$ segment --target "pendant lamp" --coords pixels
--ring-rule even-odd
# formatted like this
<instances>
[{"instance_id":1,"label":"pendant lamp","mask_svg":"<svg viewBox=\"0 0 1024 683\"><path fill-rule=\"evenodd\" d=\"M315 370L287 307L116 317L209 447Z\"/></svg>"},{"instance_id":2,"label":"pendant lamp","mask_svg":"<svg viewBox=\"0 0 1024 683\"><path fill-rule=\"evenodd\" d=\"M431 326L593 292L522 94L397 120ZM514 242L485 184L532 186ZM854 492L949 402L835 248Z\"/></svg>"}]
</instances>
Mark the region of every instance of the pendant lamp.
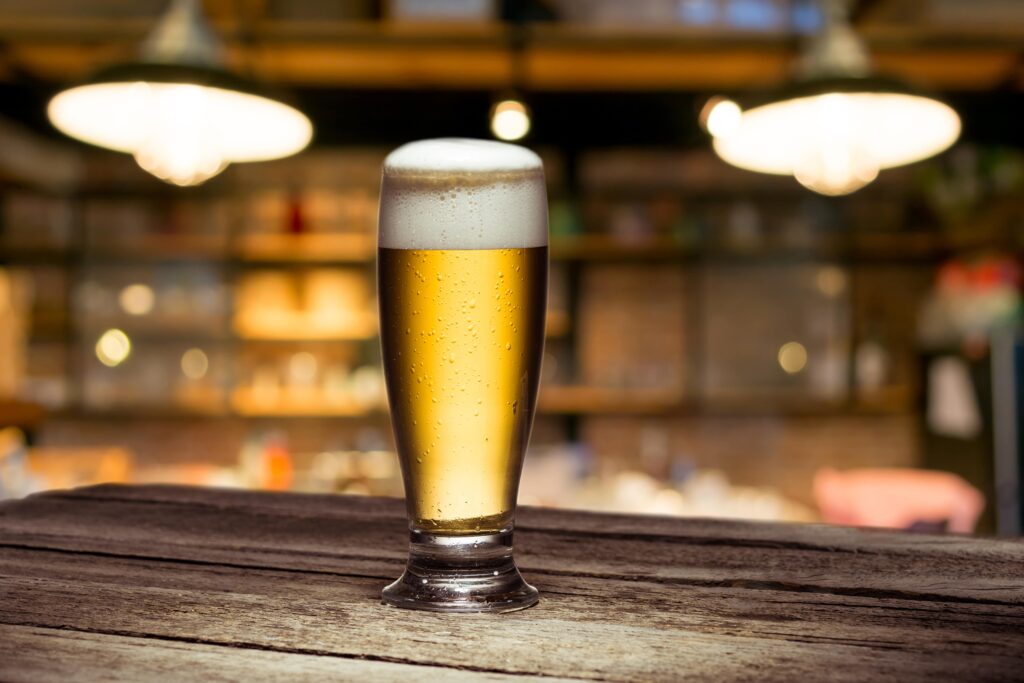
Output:
<instances>
[{"instance_id":1,"label":"pendant lamp","mask_svg":"<svg viewBox=\"0 0 1024 683\"><path fill-rule=\"evenodd\" d=\"M202 15L197 0L175 0L142 45L138 61L104 67L86 81L58 93L49 101L47 115L56 128L72 137L97 146L132 154L140 167L164 181L183 186L200 184L223 170L230 163L268 160L293 155L309 145L313 130L309 117L265 88L227 70L221 44Z\"/></svg>"},{"instance_id":2,"label":"pendant lamp","mask_svg":"<svg viewBox=\"0 0 1024 683\"><path fill-rule=\"evenodd\" d=\"M823 0L824 28L808 44L797 66L795 79L771 93L732 100L718 99L707 106L703 123L713 138L713 149L725 162L751 171L792 176L805 187L825 195L846 195L872 182L881 170L919 161L949 148L961 134L960 118L950 106L900 81L872 74L866 48L848 23L846 0Z\"/></svg>"}]
</instances>

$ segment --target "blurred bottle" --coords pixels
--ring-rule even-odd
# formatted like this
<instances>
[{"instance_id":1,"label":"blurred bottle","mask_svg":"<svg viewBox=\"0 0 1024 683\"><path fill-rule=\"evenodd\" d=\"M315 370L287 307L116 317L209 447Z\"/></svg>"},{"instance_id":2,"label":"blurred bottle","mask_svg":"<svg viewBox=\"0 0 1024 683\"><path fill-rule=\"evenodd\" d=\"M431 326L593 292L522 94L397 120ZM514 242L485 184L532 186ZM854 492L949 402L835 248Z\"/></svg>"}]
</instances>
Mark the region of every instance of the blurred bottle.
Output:
<instances>
[{"instance_id":1,"label":"blurred bottle","mask_svg":"<svg viewBox=\"0 0 1024 683\"><path fill-rule=\"evenodd\" d=\"M890 381L892 358L889 341L882 325L878 321L873 319L867 325L864 337L858 344L855 352L854 363L855 381L857 390L860 395L870 395L883 389Z\"/></svg>"},{"instance_id":2,"label":"blurred bottle","mask_svg":"<svg viewBox=\"0 0 1024 683\"><path fill-rule=\"evenodd\" d=\"M11 427L0 430L0 500L8 498L17 498L26 495L39 487L29 473L27 467L27 452L24 434L19 429Z\"/></svg>"},{"instance_id":3,"label":"blurred bottle","mask_svg":"<svg viewBox=\"0 0 1024 683\"><path fill-rule=\"evenodd\" d=\"M292 455L287 446L287 441L284 435L280 433L250 434L239 453L238 479L246 488L270 490L289 490L294 482L294 465Z\"/></svg>"},{"instance_id":4,"label":"blurred bottle","mask_svg":"<svg viewBox=\"0 0 1024 683\"><path fill-rule=\"evenodd\" d=\"M29 319L32 298L31 283L27 277L0 267L0 397L11 398L18 394L25 373Z\"/></svg>"},{"instance_id":5,"label":"blurred bottle","mask_svg":"<svg viewBox=\"0 0 1024 683\"><path fill-rule=\"evenodd\" d=\"M263 455L264 474L261 488L268 490L289 490L292 486L294 475L293 459L283 435L272 434L267 440Z\"/></svg>"},{"instance_id":6,"label":"blurred bottle","mask_svg":"<svg viewBox=\"0 0 1024 683\"><path fill-rule=\"evenodd\" d=\"M299 235L306 232L306 226L302 198L301 194L296 190L290 193L287 206L287 222L286 231L291 234L295 235Z\"/></svg>"}]
</instances>

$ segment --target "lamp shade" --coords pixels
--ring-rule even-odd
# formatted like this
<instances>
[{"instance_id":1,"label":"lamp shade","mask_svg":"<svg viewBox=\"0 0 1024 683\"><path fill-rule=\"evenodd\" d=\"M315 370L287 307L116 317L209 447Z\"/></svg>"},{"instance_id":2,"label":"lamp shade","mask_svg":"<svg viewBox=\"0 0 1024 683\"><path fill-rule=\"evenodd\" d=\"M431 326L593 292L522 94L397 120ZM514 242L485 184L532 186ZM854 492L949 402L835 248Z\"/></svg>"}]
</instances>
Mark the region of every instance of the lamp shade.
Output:
<instances>
[{"instance_id":1,"label":"lamp shade","mask_svg":"<svg viewBox=\"0 0 1024 683\"><path fill-rule=\"evenodd\" d=\"M173 5L145 46L142 60L103 68L88 80L57 93L48 103L48 118L59 131L84 142L133 155L142 168L164 180L179 185L196 185L219 173L230 163L268 160L292 155L309 145L314 130L309 119L284 98L221 67L217 48L193 1L180 0Z\"/></svg>"},{"instance_id":2,"label":"lamp shade","mask_svg":"<svg viewBox=\"0 0 1024 683\"><path fill-rule=\"evenodd\" d=\"M712 129L714 150L723 160L738 167L763 173L791 175L808 188L826 195L847 194L869 183L884 169L916 162L945 150L958 138L961 126L959 116L951 107L935 98L914 92L896 81L880 78L846 77L799 82L772 95L738 103L741 115L727 117L732 125ZM715 105L732 114L737 103L724 101Z\"/></svg>"},{"instance_id":3,"label":"lamp shade","mask_svg":"<svg viewBox=\"0 0 1024 683\"><path fill-rule=\"evenodd\" d=\"M741 168L764 173L792 175L799 183L821 194L838 195L850 193L873 181L881 170L922 160L949 148L960 135L960 118L952 108L936 98L915 91L900 81L872 74L868 50L849 23L850 0L818 0L824 26L807 41L796 64L794 79L773 93L738 102L718 100L705 115L705 126L713 138L713 149L724 161Z\"/></svg>"}]
</instances>

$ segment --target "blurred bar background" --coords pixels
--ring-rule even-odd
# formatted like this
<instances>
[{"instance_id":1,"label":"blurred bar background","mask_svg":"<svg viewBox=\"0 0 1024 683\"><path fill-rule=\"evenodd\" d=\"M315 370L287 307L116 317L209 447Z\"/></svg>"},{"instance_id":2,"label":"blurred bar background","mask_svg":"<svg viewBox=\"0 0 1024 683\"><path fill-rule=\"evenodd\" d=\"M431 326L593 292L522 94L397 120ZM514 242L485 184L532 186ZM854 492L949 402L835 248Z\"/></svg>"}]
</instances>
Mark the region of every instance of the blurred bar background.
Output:
<instances>
[{"instance_id":1,"label":"blurred bar background","mask_svg":"<svg viewBox=\"0 0 1024 683\"><path fill-rule=\"evenodd\" d=\"M801 0L319 1L207 0L203 11L226 42L232 68L289 90L316 128L313 146L291 159L233 166L201 186L181 188L156 181L126 156L81 145L59 135L46 121L46 101L63 86L132 51L166 7L159 1L0 1L0 427L0 497L101 481L164 482L401 496L380 367L374 277L376 207L381 160L394 145L426 136L492 137L488 115L496 97L515 87L533 113L527 143L545 159L549 185L552 270L543 383L520 502L609 510L881 525L1017 535L1021 532L1021 250L1024 245L1024 4L1010 0L862 0L851 4L851 23L870 49L875 67L940 93L961 115L961 141L940 157L883 173L871 185L844 197L817 196L790 178L742 172L715 157L699 117L710 97L782 82L803 38L821 28L821 7Z\"/></svg>"}]
</instances>

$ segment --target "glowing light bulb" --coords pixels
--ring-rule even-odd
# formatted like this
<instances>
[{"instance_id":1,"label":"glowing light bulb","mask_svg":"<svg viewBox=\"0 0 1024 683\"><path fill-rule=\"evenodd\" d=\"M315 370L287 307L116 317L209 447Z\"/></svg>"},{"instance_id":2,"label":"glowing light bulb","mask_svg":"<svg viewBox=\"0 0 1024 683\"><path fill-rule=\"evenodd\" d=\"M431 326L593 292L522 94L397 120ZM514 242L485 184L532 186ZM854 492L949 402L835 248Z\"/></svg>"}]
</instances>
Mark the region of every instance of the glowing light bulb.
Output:
<instances>
[{"instance_id":1,"label":"glowing light bulb","mask_svg":"<svg viewBox=\"0 0 1024 683\"><path fill-rule=\"evenodd\" d=\"M866 142L872 132L862 129L867 122L859 114L857 103L845 94L831 93L813 99L808 106L814 109L809 113L806 132L807 140L794 169L794 178L803 185L821 194L834 196L847 194L861 188L875 179L879 171L879 165L873 157L870 147Z\"/></svg>"},{"instance_id":2,"label":"glowing light bulb","mask_svg":"<svg viewBox=\"0 0 1024 683\"><path fill-rule=\"evenodd\" d=\"M835 298L839 296L846 290L847 284L847 277L845 272L839 266L823 266L817 273L815 279L815 283L818 290L824 295L830 298Z\"/></svg>"},{"instance_id":3,"label":"glowing light bulb","mask_svg":"<svg viewBox=\"0 0 1024 683\"><path fill-rule=\"evenodd\" d=\"M114 328L106 331L99 337L95 347L95 353L99 361L108 367L116 367L126 360L131 352L131 343L129 338L122 330Z\"/></svg>"},{"instance_id":4,"label":"glowing light bulb","mask_svg":"<svg viewBox=\"0 0 1024 683\"><path fill-rule=\"evenodd\" d=\"M207 374L209 366L209 362L207 354L201 348L190 348L184 352L181 358L180 365L183 374L188 378L192 380L197 380L202 378Z\"/></svg>"},{"instance_id":5,"label":"glowing light bulb","mask_svg":"<svg viewBox=\"0 0 1024 683\"><path fill-rule=\"evenodd\" d=\"M212 114L206 88L194 85L173 85L150 90L147 106L151 118L144 138L134 152L134 158L140 167L165 181L182 186L199 184L221 172L227 165L220 152L215 129L208 124Z\"/></svg>"},{"instance_id":6,"label":"glowing light bulb","mask_svg":"<svg viewBox=\"0 0 1024 683\"><path fill-rule=\"evenodd\" d=\"M784 344L780 347L777 357L778 362L783 371L789 374L796 374L802 371L805 367L808 359L808 355L805 347L799 342L792 341Z\"/></svg>"},{"instance_id":7,"label":"glowing light bulb","mask_svg":"<svg viewBox=\"0 0 1024 683\"><path fill-rule=\"evenodd\" d=\"M146 315L152 311L155 301L155 296L151 287L145 284L137 284L129 285L123 288L119 295L119 303L122 309L130 315L139 316Z\"/></svg>"},{"instance_id":8,"label":"glowing light bulb","mask_svg":"<svg viewBox=\"0 0 1024 683\"><path fill-rule=\"evenodd\" d=\"M705 107L706 114L703 118L706 129L713 137L726 137L739 129L742 117L742 111L738 104L731 100L719 98L712 98Z\"/></svg>"},{"instance_id":9,"label":"glowing light bulb","mask_svg":"<svg viewBox=\"0 0 1024 683\"><path fill-rule=\"evenodd\" d=\"M307 117L296 109L278 101L248 93L188 83L110 82L78 86L57 94L48 105L48 117L59 130L84 142L131 154L142 168L165 181L179 185L197 185L219 173L230 163L268 160L291 155L306 147L312 138L312 125Z\"/></svg>"},{"instance_id":10,"label":"glowing light bulb","mask_svg":"<svg viewBox=\"0 0 1024 683\"><path fill-rule=\"evenodd\" d=\"M738 167L763 173L792 175L803 185L821 194L838 195L850 193L872 182L881 170L914 162L936 154L949 147L960 134L960 121L955 111L939 101L911 94L883 92L827 93L777 101L744 110L736 128L724 136L715 136L712 142L715 152L727 162Z\"/></svg>"},{"instance_id":11,"label":"glowing light bulb","mask_svg":"<svg viewBox=\"0 0 1024 683\"><path fill-rule=\"evenodd\" d=\"M524 137L529 131L531 127L531 120L529 110L524 103L513 99L509 99L499 102L493 109L491 119L491 130L498 139L509 141L518 140Z\"/></svg>"}]
</instances>

